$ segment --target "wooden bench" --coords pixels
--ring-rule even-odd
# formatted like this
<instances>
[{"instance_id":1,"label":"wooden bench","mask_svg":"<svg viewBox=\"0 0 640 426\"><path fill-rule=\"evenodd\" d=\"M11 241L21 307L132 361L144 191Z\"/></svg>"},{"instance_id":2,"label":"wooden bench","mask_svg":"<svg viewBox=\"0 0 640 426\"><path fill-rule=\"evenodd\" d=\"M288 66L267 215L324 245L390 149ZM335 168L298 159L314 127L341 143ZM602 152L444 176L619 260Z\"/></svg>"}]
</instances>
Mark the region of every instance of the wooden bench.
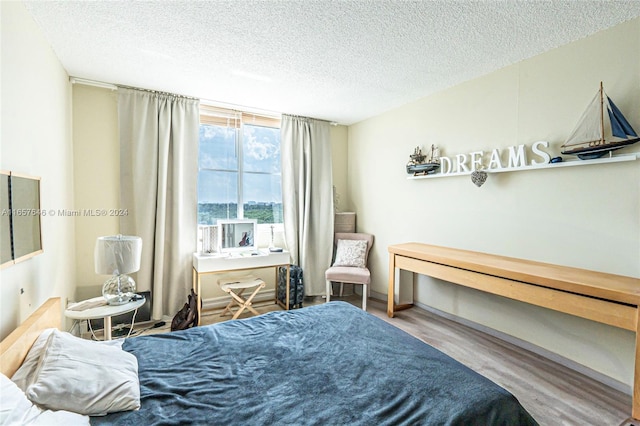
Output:
<instances>
[{"instance_id":1,"label":"wooden bench","mask_svg":"<svg viewBox=\"0 0 640 426\"><path fill-rule=\"evenodd\" d=\"M489 254L417 243L405 243L389 246L389 261L388 316L393 317L396 310L407 308L412 305L395 305L396 269L414 272L478 290L584 318L635 332L636 337L632 413L633 418L640 420L640 279L636 278Z\"/></svg>"}]
</instances>

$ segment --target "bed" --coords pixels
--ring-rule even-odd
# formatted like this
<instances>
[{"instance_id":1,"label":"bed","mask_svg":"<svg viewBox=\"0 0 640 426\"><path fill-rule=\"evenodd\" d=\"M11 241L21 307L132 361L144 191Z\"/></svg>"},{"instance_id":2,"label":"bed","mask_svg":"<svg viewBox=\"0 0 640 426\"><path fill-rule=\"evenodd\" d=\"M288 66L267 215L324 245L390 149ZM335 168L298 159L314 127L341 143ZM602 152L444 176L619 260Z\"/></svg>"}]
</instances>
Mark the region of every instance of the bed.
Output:
<instances>
[{"instance_id":1,"label":"bed","mask_svg":"<svg viewBox=\"0 0 640 426\"><path fill-rule=\"evenodd\" d=\"M122 343L122 350L137 358L141 408L89 418L93 425L182 424L238 424L269 425L273 424L318 425L334 424L508 425L524 426L537 424L511 393L439 351L378 318L343 302L332 302L296 310L273 312L255 317L175 332L130 338Z\"/></svg>"}]
</instances>

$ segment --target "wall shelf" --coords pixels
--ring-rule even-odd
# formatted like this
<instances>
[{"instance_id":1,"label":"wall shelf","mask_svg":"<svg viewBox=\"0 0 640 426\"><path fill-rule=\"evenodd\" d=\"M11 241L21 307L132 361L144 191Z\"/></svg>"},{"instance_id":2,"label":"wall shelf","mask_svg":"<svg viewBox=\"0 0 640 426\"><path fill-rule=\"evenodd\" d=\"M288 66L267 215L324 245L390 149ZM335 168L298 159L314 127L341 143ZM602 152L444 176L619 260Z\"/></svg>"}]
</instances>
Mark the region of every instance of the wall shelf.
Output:
<instances>
[{"instance_id":1,"label":"wall shelf","mask_svg":"<svg viewBox=\"0 0 640 426\"><path fill-rule=\"evenodd\" d=\"M546 163L542 164L518 167L484 170L489 174L496 173L546 169L579 166L583 166L599 164L623 162L638 160L640 153L632 153L628 154L588 160L575 160L565 161L558 163ZM428 175L416 176L408 176L407 179L412 180L437 178L457 176L471 175L471 171L467 172L443 173L437 173Z\"/></svg>"}]
</instances>

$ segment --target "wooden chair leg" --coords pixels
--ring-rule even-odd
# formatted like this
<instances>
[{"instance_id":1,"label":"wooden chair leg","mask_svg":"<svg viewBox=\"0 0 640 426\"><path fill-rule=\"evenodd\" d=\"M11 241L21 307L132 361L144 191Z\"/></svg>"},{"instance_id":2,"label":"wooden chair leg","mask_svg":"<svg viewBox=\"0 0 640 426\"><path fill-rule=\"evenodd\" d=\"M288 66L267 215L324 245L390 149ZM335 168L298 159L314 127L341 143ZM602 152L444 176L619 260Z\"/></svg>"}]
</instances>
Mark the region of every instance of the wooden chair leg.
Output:
<instances>
[{"instance_id":1,"label":"wooden chair leg","mask_svg":"<svg viewBox=\"0 0 640 426\"><path fill-rule=\"evenodd\" d=\"M362 298L363 296L362 303L362 308L365 312L366 311L367 305L367 300L368 296L367 287L369 287L365 284L363 284L362 287Z\"/></svg>"},{"instance_id":2,"label":"wooden chair leg","mask_svg":"<svg viewBox=\"0 0 640 426\"><path fill-rule=\"evenodd\" d=\"M261 289L265 287L265 283L261 283L263 284L258 285L248 298L244 299L240 297L242 290L237 295L233 292L230 293L235 300L239 307L235 314L233 315L232 319L237 319L246 308L255 315L259 315L259 312L252 307L252 300L257 294Z\"/></svg>"},{"instance_id":3,"label":"wooden chair leg","mask_svg":"<svg viewBox=\"0 0 640 426\"><path fill-rule=\"evenodd\" d=\"M249 285L248 287L236 288L237 292L232 288L222 286L223 290L228 293L231 299L227 306L224 309L221 314L222 317L228 313L233 314L232 319L237 319L242 313L246 309L253 313L255 315L259 315L259 312L252 307L252 300L258 293L262 289L267 285L263 281L256 285ZM243 298L242 296L245 290L252 287L254 288L253 292L247 298ZM232 308L237 305L238 309L234 312Z\"/></svg>"},{"instance_id":4,"label":"wooden chair leg","mask_svg":"<svg viewBox=\"0 0 640 426\"><path fill-rule=\"evenodd\" d=\"M238 304L234 297L236 295L235 294L230 288L228 292L231 297L231 299L227 306L224 309L221 314L221 316L225 316L228 312L228 314L233 314L233 312L231 308ZM242 290L241 288L237 294L238 296L242 296L243 293L245 289L243 288Z\"/></svg>"},{"instance_id":5,"label":"wooden chair leg","mask_svg":"<svg viewBox=\"0 0 640 426\"><path fill-rule=\"evenodd\" d=\"M331 295L332 289L332 282L328 280L326 282L326 302L330 302Z\"/></svg>"},{"instance_id":6,"label":"wooden chair leg","mask_svg":"<svg viewBox=\"0 0 640 426\"><path fill-rule=\"evenodd\" d=\"M233 299L233 303L234 301L237 306L238 304L238 308L232 317L232 319L237 319L242 312L245 308L244 303L246 302L240 297L239 296L240 292L237 294L232 291L231 290L230 295Z\"/></svg>"}]
</instances>

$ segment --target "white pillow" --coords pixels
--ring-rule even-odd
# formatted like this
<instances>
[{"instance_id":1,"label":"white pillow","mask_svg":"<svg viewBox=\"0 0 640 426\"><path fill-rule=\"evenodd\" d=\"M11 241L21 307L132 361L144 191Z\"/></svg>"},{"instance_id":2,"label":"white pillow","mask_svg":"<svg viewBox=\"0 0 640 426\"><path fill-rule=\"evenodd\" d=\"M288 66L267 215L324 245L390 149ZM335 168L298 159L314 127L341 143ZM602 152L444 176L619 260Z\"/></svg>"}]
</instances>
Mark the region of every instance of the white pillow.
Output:
<instances>
[{"instance_id":1,"label":"white pillow","mask_svg":"<svg viewBox=\"0 0 640 426\"><path fill-rule=\"evenodd\" d=\"M43 407L54 410L66 410L89 415L102 415L107 413L137 409L140 407L140 394L137 359L131 354L116 347L98 344L92 341L81 339L54 329L49 336L45 349L40 358L35 374L25 393L31 401Z\"/></svg>"},{"instance_id":2,"label":"white pillow","mask_svg":"<svg viewBox=\"0 0 640 426\"><path fill-rule=\"evenodd\" d=\"M31 383L34 377L38 362L45 348L48 338L55 328L50 328L42 331L30 349L23 363L10 379L24 392Z\"/></svg>"},{"instance_id":3,"label":"white pillow","mask_svg":"<svg viewBox=\"0 0 640 426\"><path fill-rule=\"evenodd\" d=\"M55 328L50 328L42 331L30 349L25 359L19 368L10 379L24 392L33 383L40 358L45 349L49 337ZM121 340L112 340L106 341L95 342L95 343L108 345L121 348L123 341Z\"/></svg>"},{"instance_id":4,"label":"white pillow","mask_svg":"<svg viewBox=\"0 0 640 426\"><path fill-rule=\"evenodd\" d=\"M11 425L64 425L68 426L75 425L90 425L89 418L90 417L62 410L58 411L42 410L31 402L27 398L20 388L13 382L4 375L0 375L0 415L0 425L6 426Z\"/></svg>"},{"instance_id":5,"label":"white pillow","mask_svg":"<svg viewBox=\"0 0 640 426\"><path fill-rule=\"evenodd\" d=\"M366 268L367 241L363 240L345 240L339 239L337 243L336 256L333 266L344 266Z\"/></svg>"}]
</instances>

